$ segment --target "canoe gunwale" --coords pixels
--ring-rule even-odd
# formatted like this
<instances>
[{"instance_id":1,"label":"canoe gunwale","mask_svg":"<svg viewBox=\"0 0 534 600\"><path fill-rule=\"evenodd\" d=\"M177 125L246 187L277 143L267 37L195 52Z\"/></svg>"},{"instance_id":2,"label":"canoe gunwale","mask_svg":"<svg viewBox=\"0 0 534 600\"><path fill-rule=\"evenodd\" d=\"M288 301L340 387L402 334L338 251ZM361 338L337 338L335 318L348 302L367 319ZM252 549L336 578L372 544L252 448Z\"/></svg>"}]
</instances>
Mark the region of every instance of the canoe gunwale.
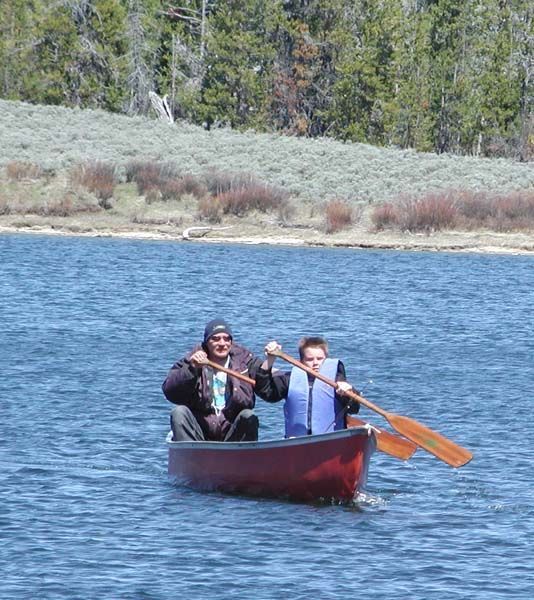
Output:
<instances>
[{"instance_id":1,"label":"canoe gunwale","mask_svg":"<svg viewBox=\"0 0 534 600\"><path fill-rule=\"evenodd\" d=\"M375 436L373 427L367 424L363 426L348 428L343 430L322 434L269 440L238 442L198 441L172 441L172 430L167 434L166 441L168 448L177 450L187 449L228 451L261 449L272 449L282 447L288 447L314 444L323 442L334 439L339 439L352 437L358 435Z\"/></svg>"}]
</instances>

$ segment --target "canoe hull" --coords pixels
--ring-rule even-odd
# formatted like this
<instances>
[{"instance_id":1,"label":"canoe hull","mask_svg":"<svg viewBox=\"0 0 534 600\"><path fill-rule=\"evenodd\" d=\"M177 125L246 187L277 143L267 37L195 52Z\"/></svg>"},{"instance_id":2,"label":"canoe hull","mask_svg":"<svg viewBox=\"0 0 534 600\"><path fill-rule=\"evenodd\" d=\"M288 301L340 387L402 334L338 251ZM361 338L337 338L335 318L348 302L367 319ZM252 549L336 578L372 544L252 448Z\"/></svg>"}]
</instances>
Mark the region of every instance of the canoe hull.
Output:
<instances>
[{"instance_id":1,"label":"canoe hull","mask_svg":"<svg viewBox=\"0 0 534 600\"><path fill-rule=\"evenodd\" d=\"M369 459L376 446L376 438L368 427L358 427L327 434L261 442L173 442L168 437L168 472L171 477L182 484L201 491L217 491L266 497L287 498L300 501L307 501L323 498L349 500L366 485Z\"/></svg>"}]
</instances>

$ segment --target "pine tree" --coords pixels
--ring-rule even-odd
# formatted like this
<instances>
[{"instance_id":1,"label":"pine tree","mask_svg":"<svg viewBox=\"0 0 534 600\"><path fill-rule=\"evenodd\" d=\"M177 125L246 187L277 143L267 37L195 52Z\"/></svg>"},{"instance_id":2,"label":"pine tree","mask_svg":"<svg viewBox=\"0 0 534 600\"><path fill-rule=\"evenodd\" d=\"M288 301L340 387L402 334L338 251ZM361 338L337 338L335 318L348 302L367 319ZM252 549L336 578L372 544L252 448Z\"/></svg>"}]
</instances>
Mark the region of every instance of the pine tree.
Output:
<instances>
[{"instance_id":1,"label":"pine tree","mask_svg":"<svg viewBox=\"0 0 534 600\"><path fill-rule=\"evenodd\" d=\"M354 6L347 29L343 33L344 44L336 67L337 77L333 89L333 102L328 114L331 125L331 131L335 136L343 139L380 144L388 143L394 126L397 109L394 85L395 78L394 61L397 32L399 21L398 3L393 0L384 0L378 3L363 0Z\"/></svg>"},{"instance_id":2,"label":"pine tree","mask_svg":"<svg viewBox=\"0 0 534 600\"><path fill-rule=\"evenodd\" d=\"M36 25L36 17L43 9L41 0L11 0L7 2L0 2L0 96L9 99L28 99L29 91L35 89L37 76L32 60L32 54L34 47L39 41Z\"/></svg>"},{"instance_id":3,"label":"pine tree","mask_svg":"<svg viewBox=\"0 0 534 600\"><path fill-rule=\"evenodd\" d=\"M246 127L264 128L266 120L267 99L274 49L269 40L270 29L272 22L270 18L272 7L261 0L249 0L245 1L231 0L216 6L208 21L207 41L204 70L201 92L201 102L198 107L198 114L208 127L215 123L226 124L239 128Z\"/></svg>"}]
</instances>

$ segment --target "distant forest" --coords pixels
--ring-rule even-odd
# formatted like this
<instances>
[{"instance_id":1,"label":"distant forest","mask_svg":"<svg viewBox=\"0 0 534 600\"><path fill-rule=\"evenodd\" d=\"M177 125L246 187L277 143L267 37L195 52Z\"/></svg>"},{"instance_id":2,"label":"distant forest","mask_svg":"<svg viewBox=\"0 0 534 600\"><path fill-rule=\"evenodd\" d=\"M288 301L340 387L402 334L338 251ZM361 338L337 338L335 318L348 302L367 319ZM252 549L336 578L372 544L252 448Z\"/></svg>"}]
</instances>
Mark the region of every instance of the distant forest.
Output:
<instances>
[{"instance_id":1,"label":"distant forest","mask_svg":"<svg viewBox=\"0 0 534 600\"><path fill-rule=\"evenodd\" d=\"M531 0L41 0L0 0L0 96L5 99L82 108L97 108L130 115L149 114L153 110L149 96L151 90L167 100L172 119L184 119L207 128L225 126L232 128L310 137L330 136L334 139L429 152L508 158L524 161L534 159L533 76L534 53L533 4Z\"/></svg>"}]
</instances>

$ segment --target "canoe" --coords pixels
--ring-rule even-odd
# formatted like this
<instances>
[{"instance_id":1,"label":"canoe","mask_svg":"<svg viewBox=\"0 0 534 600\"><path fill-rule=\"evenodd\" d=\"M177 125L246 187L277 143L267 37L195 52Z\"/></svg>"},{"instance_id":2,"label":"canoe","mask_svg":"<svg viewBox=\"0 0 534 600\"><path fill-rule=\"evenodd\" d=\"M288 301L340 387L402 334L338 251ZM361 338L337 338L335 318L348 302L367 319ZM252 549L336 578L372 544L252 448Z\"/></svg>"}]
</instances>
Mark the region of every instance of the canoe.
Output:
<instances>
[{"instance_id":1,"label":"canoe","mask_svg":"<svg viewBox=\"0 0 534 600\"><path fill-rule=\"evenodd\" d=\"M167 438L168 452L168 474L174 481L200 491L215 491L273 498L285 498L298 501L310 501L320 499L350 500L360 491L364 489L367 481L369 459L376 447L376 438L371 428L364 426L319 435L307 436L286 439L251 442L238 442L172 441L170 432Z\"/></svg>"}]
</instances>

